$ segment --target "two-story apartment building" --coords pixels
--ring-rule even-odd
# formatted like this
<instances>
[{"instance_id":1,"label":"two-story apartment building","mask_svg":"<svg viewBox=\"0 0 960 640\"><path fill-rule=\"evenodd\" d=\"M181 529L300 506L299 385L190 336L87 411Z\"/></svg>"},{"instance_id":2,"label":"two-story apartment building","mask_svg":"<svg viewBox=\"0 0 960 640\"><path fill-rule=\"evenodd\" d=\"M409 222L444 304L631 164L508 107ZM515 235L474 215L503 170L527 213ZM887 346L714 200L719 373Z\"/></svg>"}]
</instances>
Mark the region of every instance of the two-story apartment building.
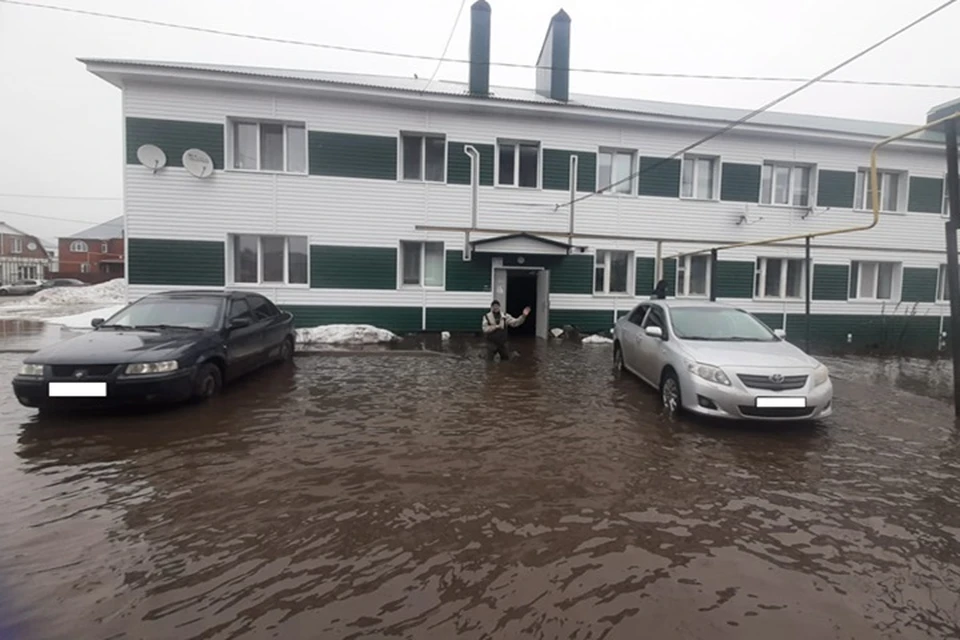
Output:
<instances>
[{"instance_id":1,"label":"two-story apartment building","mask_svg":"<svg viewBox=\"0 0 960 640\"><path fill-rule=\"evenodd\" d=\"M67 237L59 237L59 260L60 266L59 275L70 276L78 274L103 273L123 275L125 246L123 217L119 216L106 222L99 224Z\"/></svg>"},{"instance_id":2,"label":"two-story apartment building","mask_svg":"<svg viewBox=\"0 0 960 640\"><path fill-rule=\"evenodd\" d=\"M801 245L757 246L722 252L712 279L710 256L670 257L715 245L863 224L871 219L866 173L871 145L910 126L767 112L679 158L670 155L743 115L741 110L569 93L569 18L562 12L551 22L541 55L535 90L489 86L489 5L481 0L473 6L470 76L467 83L233 66L92 59L83 60L91 72L122 89L125 154L123 197L130 295L178 287L235 287L259 290L295 313L301 325L341 322L371 323L399 331L475 331L492 297L503 298L509 310L533 305L536 317L529 327L543 337L551 327L571 323L585 330L604 330L654 288L658 263L673 296L707 296L713 279L719 301L733 301L794 336L802 332L806 282L811 278L813 339L824 344L864 346L891 339L935 349L949 308L945 301L943 227L945 165L942 136L924 133L886 148L880 158L882 221L872 230L815 241L808 274ZM183 168L184 152L199 148L212 159L213 173L198 178ZM475 150L479 165L475 229L466 260L464 230L472 226L471 155ZM137 154L142 145L156 145L166 154L165 168L142 166ZM570 236L570 156L577 156L573 232Z\"/></svg>"},{"instance_id":3,"label":"two-story apartment building","mask_svg":"<svg viewBox=\"0 0 960 640\"><path fill-rule=\"evenodd\" d=\"M50 263L50 256L40 240L35 236L26 233L6 223L0 222L0 284L9 284L22 279L43 279L46 275L46 271Z\"/></svg>"}]
</instances>

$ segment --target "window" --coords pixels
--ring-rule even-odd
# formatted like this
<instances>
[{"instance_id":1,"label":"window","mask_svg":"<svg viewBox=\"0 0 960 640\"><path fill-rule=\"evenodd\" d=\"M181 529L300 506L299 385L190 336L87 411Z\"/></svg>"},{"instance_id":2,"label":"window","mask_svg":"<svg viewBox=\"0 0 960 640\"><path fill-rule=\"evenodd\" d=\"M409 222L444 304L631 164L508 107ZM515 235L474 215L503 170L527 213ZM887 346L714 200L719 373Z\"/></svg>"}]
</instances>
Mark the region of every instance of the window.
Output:
<instances>
[{"instance_id":1,"label":"window","mask_svg":"<svg viewBox=\"0 0 960 640\"><path fill-rule=\"evenodd\" d=\"M247 300L250 305L252 314L255 320L258 321L274 318L280 314L279 310L266 298L262 296L248 296Z\"/></svg>"},{"instance_id":2,"label":"window","mask_svg":"<svg viewBox=\"0 0 960 640\"><path fill-rule=\"evenodd\" d=\"M886 300L893 300L899 288L899 274L898 263L888 262L877 262L855 261L851 263L849 290L849 299Z\"/></svg>"},{"instance_id":3,"label":"window","mask_svg":"<svg viewBox=\"0 0 960 640\"><path fill-rule=\"evenodd\" d=\"M677 296L708 296L710 273L710 256L702 254L682 257L677 262Z\"/></svg>"},{"instance_id":4,"label":"window","mask_svg":"<svg viewBox=\"0 0 960 640\"><path fill-rule=\"evenodd\" d=\"M688 156L683 158L682 166L681 197L688 198L712 200L716 199L716 174L718 163L717 158Z\"/></svg>"},{"instance_id":5,"label":"window","mask_svg":"<svg viewBox=\"0 0 960 640\"><path fill-rule=\"evenodd\" d=\"M427 242L401 241L401 285L406 286L444 287L444 246L442 242Z\"/></svg>"},{"instance_id":6,"label":"window","mask_svg":"<svg viewBox=\"0 0 960 640\"><path fill-rule=\"evenodd\" d=\"M539 143L528 143L498 142L498 184L531 188L538 188Z\"/></svg>"},{"instance_id":7,"label":"window","mask_svg":"<svg viewBox=\"0 0 960 640\"><path fill-rule=\"evenodd\" d=\"M228 314L228 322L240 319L246 319L253 323L254 316L246 299L239 298L231 301L230 308Z\"/></svg>"},{"instance_id":8,"label":"window","mask_svg":"<svg viewBox=\"0 0 960 640\"><path fill-rule=\"evenodd\" d=\"M637 306L631 313L627 321L638 326L642 326L646 314L650 307L646 304L642 304Z\"/></svg>"},{"instance_id":9,"label":"window","mask_svg":"<svg viewBox=\"0 0 960 640\"><path fill-rule=\"evenodd\" d=\"M108 243L102 241L100 251L102 253L108 253L109 250Z\"/></svg>"},{"instance_id":10,"label":"window","mask_svg":"<svg viewBox=\"0 0 960 640\"><path fill-rule=\"evenodd\" d=\"M619 251L597 250L595 258L594 294L625 294L629 292L630 269L632 254L627 251Z\"/></svg>"},{"instance_id":11,"label":"window","mask_svg":"<svg viewBox=\"0 0 960 640\"><path fill-rule=\"evenodd\" d=\"M11 251L12 253L19 254L23 252L23 238L14 236L12 239L12 244Z\"/></svg>"},{"instance_id":12,"label":"window","mask_svg":"<svg viewBox=\"0 0 960 640\"><path fill-rule=\"evenodd\" d=\"M804 207L809 205L810 199L812 170L810 166L773 163L765 163L762 168L761 185L761 204L787 205Z\"/></svg>"},{"instance_id":13,"label":"window","mask_svg":"<svg viewBox=\"0 0 960 640\"><path fill-rule=\"evenodd\" d=\"M402 156L402 180L444 182L446 145L444 136L417 135L413 134L401 134Z\"/></svg>"},{"instance_id":14,"label":"window","mask_svg":"<svg viewBox=\"0 0 960 640\"><path fill-rule=\"evenodd\" d=\"M757 262L755 281L755 298L804 298L803 288L804 264L804 259L768 258L760 258Z\"/></svg>"},{"instance_id":15,"label":"window","mask_svg":"<svg viewBox=\"0 0 960 640\"><path fill-rule=\"evenodd\" d=\"M232 165L234 169L254 171L267 171L297 173L307 173L307 158L306 129L304 124L260 123L235 120L232 124Z\"/></svg>"},{"instance_id":16,"label":"window","mask_svg":"<svg viewBox=\"0 0 960 640\"><path fill-rule=\"evenodd\" d=\"M652 327L659 327L663 333L665 338L667 329L664 315L662 310L657 307L651 307L642 326L643 328Z\"/></svg>"},{"instance_id":17,"label":"window","mask_svg":"<svg viewBox=\"0 0 960 640\"><path fill-rule=\"evenodd\" d=\"M949 289L949 285L947 277L947 265L941 264L939 267L937 289L937 302L947 302L950 300Z\"/></svg>"},{"instance_id":18,"label":"window","mask_svg":"<svg viewBox=\"0 0 960 640\"><path fill-rule=\"evenodd\" d=\"M635 180L630 177L634 170L634 153L627 151L605 150L601 149L599 156L598 189L603 189L603 193L614 193L633 194Z\"/></svg>"},{"instance_id":19,"label":"window","mask_svg":"<svg viewBox=\"0 0 960 640\"><path fill-rule=\"evenodd\" d=\"M299 284L304 285L308 283L308 245L307 238L302 236L274 236L234 235L232 244L233 282L240 284Z\"/></svg>"},{"instance_id":20,"label":"window","mask_svg":"<svg viewBox=\"0 0 960 640\"><path fill-rule=\"evenodd\" d=\"M78 240L72 242L70 246L70 251L72 252L85 253L89 251L88 246L84 241Z\"/></svg>"},{"instance_id":21,"label":"window","mask_svg":"<svg viewBox=\"0 0 960 640\"><path fill-rule=\"evenodd\" d=\"M880 210L887 212L895 212L903 210L905 203L900 202L904 194L901 188L902 173L890 171L878 171L879 196ZM865 169L860 169L857 174L855 190L855 200L854 209L872 210L873 206L870 186L869 171Z\"/></svg>"},{"instance_id":22,"label":"window","mask_svg":"<svg viewBox=\"0 0 960 640\"><path fill-rule=\"evenodd\" d=\"M80 272L83 273L89 273L91 268L90 262L89 264L85 262L80 264Z\"/></svg>"}]
</instances>

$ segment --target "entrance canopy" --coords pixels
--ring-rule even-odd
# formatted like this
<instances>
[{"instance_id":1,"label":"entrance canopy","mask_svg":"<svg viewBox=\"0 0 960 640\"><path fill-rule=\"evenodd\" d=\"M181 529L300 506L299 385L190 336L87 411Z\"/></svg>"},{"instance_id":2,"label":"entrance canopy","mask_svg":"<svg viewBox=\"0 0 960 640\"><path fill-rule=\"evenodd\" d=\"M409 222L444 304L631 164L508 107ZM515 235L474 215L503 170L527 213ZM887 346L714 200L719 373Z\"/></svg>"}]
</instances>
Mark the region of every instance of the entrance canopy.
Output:
<instances>
[{"instance_id":1,"label":"entrance canopy","mask_svg":"<svg viewBox=\"0 0 960 640\"><path fill-rule=\"evenodd\" d=\"M474 252L490 254L528 254L551 255L566 255L576 252L582 252L584 248L523 232L474 241L470 243Z\"/></svg>"}]
</instances>

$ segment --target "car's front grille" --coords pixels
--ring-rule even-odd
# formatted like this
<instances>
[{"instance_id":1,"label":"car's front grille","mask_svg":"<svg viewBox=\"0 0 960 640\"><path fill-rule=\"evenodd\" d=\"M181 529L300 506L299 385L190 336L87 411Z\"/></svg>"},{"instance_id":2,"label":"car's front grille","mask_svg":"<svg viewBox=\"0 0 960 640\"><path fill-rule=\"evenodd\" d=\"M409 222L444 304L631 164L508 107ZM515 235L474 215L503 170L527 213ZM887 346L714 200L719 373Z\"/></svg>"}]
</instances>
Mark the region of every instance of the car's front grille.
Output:
<instances>
[{"instance_id":1,"label":"car's front grille","mask_svg":"<svg viewBox=\"0 0 960 640\"><path fill-rule=\"evenodd\" d=\"M119 366L115 364L100 364L98 365L52 365L51 370L53 377L85 378L105 377L110 375ZM84 372L78 376L78 372Z\"/></svg>"},{"instance_id":2,"label":"car's front grille","mask_svg":"<svg viewBox=\"0 0 960 640\"><path fill-rule=\"evenodd\" d=\"M739 408L743 416L763 418L799 418L809 416L815 411L815 407L767 407L763 408L747 405L740 405Z\"/></svg>"},{"instance_id":3,"label":"car's front grille","mask_svg":"<svg viewBox=\"0 0 960 640\"><path fill-rule=\"evenodd\" d=\"M756 389L776 391L793 390L801 389L805 386L808 376L806 375L793 375L783 376L782 380L774 381L770 375L760 375L738 374L738 377L745 386Z\"/></svg>"}]
</instances>

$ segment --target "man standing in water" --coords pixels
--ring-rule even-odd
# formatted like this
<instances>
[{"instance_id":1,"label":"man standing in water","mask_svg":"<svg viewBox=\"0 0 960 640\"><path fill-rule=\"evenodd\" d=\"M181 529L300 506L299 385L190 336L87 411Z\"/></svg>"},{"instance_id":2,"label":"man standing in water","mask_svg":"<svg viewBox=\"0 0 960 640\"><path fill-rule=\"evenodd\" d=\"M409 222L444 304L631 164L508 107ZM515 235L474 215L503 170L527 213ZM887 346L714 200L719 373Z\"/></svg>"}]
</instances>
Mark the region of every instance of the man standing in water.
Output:
<instances>
[{"instance_id":1,"label":"man standing in water","mask_svg":"<svg viewBox=\"0 0 960 640\"><path fill-rule=\"evenodd\" d=\"M502 313L499 301L494 300L491 305L490 312L484 315L482 323L482 330L486 338L487 352L487 359L492 361L499 352L501 361L509 360L510 356L507 344L508 338L507 327L518 327L524 322L531 311L530 307L525 307L520 318L514 318L508 314Z\"/></svg>"}]
</instances>

